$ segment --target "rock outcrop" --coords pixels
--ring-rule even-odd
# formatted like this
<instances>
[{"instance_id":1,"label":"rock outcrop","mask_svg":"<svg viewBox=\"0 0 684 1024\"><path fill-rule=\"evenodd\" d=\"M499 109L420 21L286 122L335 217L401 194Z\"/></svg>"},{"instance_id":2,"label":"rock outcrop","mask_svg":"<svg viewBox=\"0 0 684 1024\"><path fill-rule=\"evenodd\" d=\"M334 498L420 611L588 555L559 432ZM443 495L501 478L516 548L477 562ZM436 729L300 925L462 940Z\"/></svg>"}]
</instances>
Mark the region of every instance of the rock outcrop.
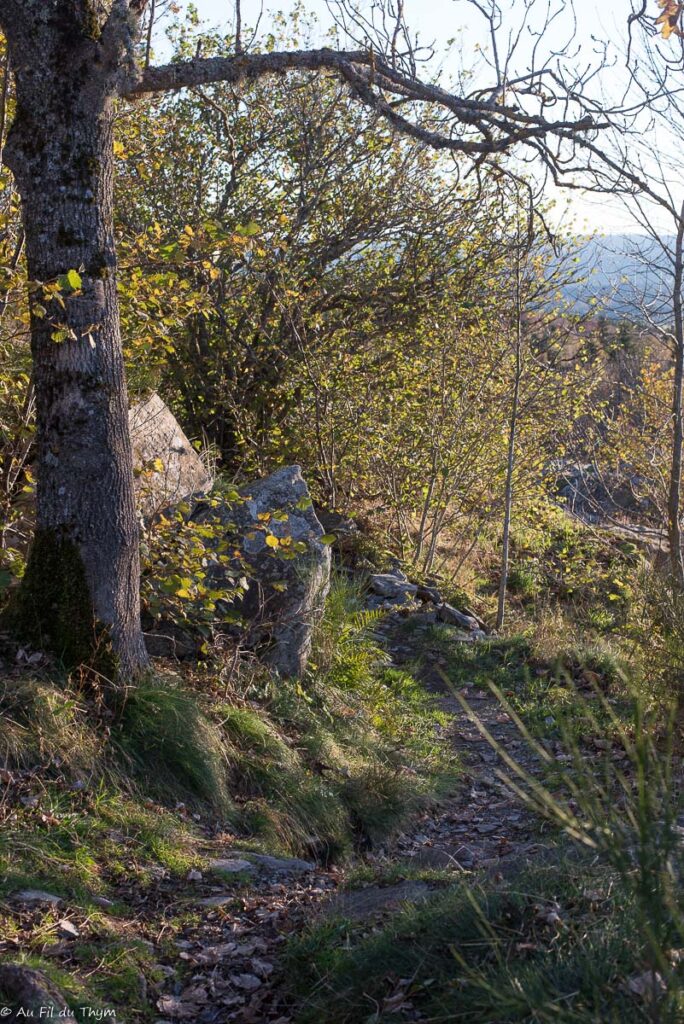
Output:
<instances>
[{"instance_id":1,"label":"rock outcrop","mask_svg":"<svg viewBox=\"0 0 684 1024\"><path fill-rule=\"evenodd\" d=\"M28 1018L64 1020L74 1016L67 1003L65 998L50 979L41 971L20 963L1 963L0 968L0 993L3 997L2 1002L13 1004L17 1009L17 1013L11 1013L10 1006L3 1007L2 1017L14 1021Z\"/></svg>"},{"instance_id":2,"label":"rock outcrop","mask_svg":"<svg viewBox=\"0 0 684 1024\"><path fill-rule=\"evenodd\" d=\"M418 589L417 585L411 583L405 575L400 569L395 569L390 572L372 575L370 582L371 588L375 594L386 598L413 597L416 595Z\"/></svg>"},{"instance_id":3,"label":"rock outcrop","mask_svg":"<svg viewBox=\"0 0 684 1024\"><path fill-rule=\"evenodd\" d=\"M148 399L132 406L129 411L129 425L132 443L135 477L136 505L144 517L150 518L156 513L195 494L206 494L213 487L213 479L172 413L157 393L153 393ZM27 553L35 528L35 495L31 492L21 496L21 515L5 528L5 545L23 553Z\"/></svg>"}]
</instances>

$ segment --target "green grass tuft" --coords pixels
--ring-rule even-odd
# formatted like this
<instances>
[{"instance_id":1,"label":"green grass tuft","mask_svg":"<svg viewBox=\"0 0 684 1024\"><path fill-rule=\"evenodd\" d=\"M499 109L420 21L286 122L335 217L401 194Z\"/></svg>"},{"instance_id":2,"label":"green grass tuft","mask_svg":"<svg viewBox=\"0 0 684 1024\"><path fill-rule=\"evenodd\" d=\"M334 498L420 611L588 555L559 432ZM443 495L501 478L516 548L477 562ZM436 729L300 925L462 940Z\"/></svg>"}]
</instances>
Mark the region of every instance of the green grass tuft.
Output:
<instances>
[{"instance_id":1,"label":"green grass tuft","mask_svg":"<svg viewBox=\"0 0 684 1024\"><path fill-rule=\"evenodd\" d=\"M228 785L227 759L224 739L217 725L203 712L197 695L188 693L171 684L164 686L153 683L144 683L129 692L121 710L111 736L130 766L135 777L144 778L147 792L156 795L177 797L181 793L187 798L202 800L221 813L227 813L232 805Z\"/></svg>"},{"instance_id":2,"label":"green grass tuft","mask_svg":"<svg viewBox=\"0 0 684 1024\"><path fill-rule=\"evenodd\" d=\"M300 1008L296 1024L359 1024L360 1020L386 1024L415 1019L416 1008L428 1022L459 1021L469 1024L531 1024L595 1024L599 1022L643 1022L643 1006L624 990L624 980L641 967L641 953L631 914L615 899L612 876L601 868L562 862L521 872L513 888L487 882L479 887L466 883L439 890L429 902L402 910L372 929L338 920L316 926L290 942L285 974L295 982ZM675 987L660 1007L660 1024L676 1024L683 1004ZM549 923L549 914L558 913L560 924Z\"/></svg>"}]
</instances>

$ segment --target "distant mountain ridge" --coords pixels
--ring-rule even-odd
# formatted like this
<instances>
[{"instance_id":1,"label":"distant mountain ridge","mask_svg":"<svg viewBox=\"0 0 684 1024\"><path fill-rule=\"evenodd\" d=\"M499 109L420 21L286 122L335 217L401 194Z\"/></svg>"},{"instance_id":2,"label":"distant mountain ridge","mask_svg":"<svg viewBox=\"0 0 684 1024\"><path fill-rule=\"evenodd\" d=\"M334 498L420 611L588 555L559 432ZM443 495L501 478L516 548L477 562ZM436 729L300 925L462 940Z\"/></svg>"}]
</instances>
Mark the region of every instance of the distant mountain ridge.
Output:
<instances>
[{"instance_id":1,"label":"distant mountain ridge","mask_svg":"<svg viewBox=\"0 0 684 1024\"><path fill-rule=\"evenodd\" d=\"M662 245L645 235L631 234L614 234L586 239L577 252L576 280L562 288L566 299L581 313L594 309L605 314L609 319L652 320L661 324L671 318L672 263L670 255L674 245L674 236L664 237Z\"/></svg>"}]
</instances>

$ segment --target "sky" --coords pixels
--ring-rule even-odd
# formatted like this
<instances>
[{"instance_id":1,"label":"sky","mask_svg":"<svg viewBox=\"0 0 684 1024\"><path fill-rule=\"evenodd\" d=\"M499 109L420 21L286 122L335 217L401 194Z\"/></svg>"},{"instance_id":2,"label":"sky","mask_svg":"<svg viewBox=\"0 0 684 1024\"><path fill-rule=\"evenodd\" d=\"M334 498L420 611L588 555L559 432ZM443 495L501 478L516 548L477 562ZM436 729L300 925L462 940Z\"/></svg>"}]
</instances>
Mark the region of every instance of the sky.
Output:
<instances>
[{"instance_id":1,"label":"sky","mask_svg":"<svg viewBox=\"0 0 684 1024\"><path fill-rule=\"evenodd\" d=\"M472 6L462 0L404 0L406 19L412 30L417 31L422 44L436 43L436 58L446 77L458 62L462 51L486 40ZM556 201L557 218L565 222L574 221L577 230L606 233L634 231L634 225L620 200L604 196L598 197L560 189L551 189L548 196ZM594 0L574 0L577 23L577 41L581 48L581 59L590 59L597 46L592 38L619 40L624 37L627 17L631 8L630 0L615 0L599 3ZM294 0L242 0L243 25L252 26L261 18L260 28L267 29L269 24L269 12L291 9ZM212 26L225 26L230 30L234 24L235 0L193 0L201 16ZM332 22L324 0L305 0L305 6L316 13L325 28ZM566 20L563 28L555 29L558 43L565 40L570 22ZM449 53L445 46L446 40L458 39ZM560 0L549 0L552 9L560 5ZM185 9L189 4L182 0L179 5ZM540 8L546 0L539 0ZM656 0L651 0L654 10Z\"/></svg>"},{"instance_id":2,"label":"sky","mask_svg":"<svg viewBox=\"0 0 684 1024\"><path fill-rule=\"evenodd\" d=\"M419 31L424 42L448 38L472 21L472 8L460 0L404 0L406 19L410 26ZM612 4L598 3L594 0L574 0L579 26L595 26L596 34L603 35L605 31L613 32L626 17L620 17L620 8L629 9L626 0L613 0ZM234 0L193 0L201 15L216 24L231 23L234 17ZM262 8L262 0L242 0L243 21L248 24L256 21ZM306 6L319 14L322 21L329 22L329 14L324 0L307 0ZM289 0L263 0L264 17L269 10L288 10L291 5Z\"/></svg>"}]
</instances>

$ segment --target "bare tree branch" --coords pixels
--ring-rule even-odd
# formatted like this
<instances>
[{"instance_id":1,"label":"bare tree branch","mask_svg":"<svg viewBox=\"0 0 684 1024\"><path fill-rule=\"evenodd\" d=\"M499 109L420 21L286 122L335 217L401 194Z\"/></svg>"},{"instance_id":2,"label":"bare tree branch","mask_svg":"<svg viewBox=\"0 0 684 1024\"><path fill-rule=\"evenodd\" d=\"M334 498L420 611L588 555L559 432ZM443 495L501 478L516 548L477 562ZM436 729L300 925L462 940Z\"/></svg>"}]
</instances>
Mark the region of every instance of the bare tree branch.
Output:
<instances>
[{"instance_id":1,"label":"bare tree branch","mask_svg":"<svg viewBox=\"0 0 684 1024\"><path fill-rule=\"evenodd\" d=\"M573 34L541 53L542 40L558 38L558 7L540 1L541 17L534 26L530 19L535 0L525 0L520 22L512 26L497 0L467 0L485 23L490 50L480 58L480 75L461 75L461 84L447 88L417 72L418 61L428 60L432 50L422 50L405 25L403 0L372 0L362 8L353 0L326 0L340 32L354 48L329 48L237 53L175 62L162 66L139 69L122 85L121 93L128 98L225 82L235 84L267 76L301 72L320 72L335 75L346 83L358 100L402 134L432 148L472 158L471 172L479 177L482 166L494 162L499 173L508 173L497 157L515 148L527 163L533 163L558 186L601 193L641 194L676 216L671 197L653 185L647 168L634 159L629 132L638 130L645 100L608 107L600 96L599 73L611 67L606 46L600 47L596 63L578 63ZM523 49L524 67L515 71L516 50ZM570 12L573 30L577 25L572 1L562 6ZM629 25L643 23L643 11L637 10ZM665 74L657 83L662 95L668 85ZM240 33L242 29L239 1L235 9ZM532 38L531 60L527 39Z\"/></svg>"},{"instance_id":2,"label":"bare tree branch","mask_svg":"<svg viewBox=\"0 0 684 1024\"><path fill-rule=\"evenodd\" d=\"M149 68L150 63L152 44L152 38L154 26L155 16L156 0L150 0L147 28L145 55L144 67Z\"/></svg>"},{"instance_id":3,"label":"bare tree branch","mask_svg":"<svg viewBox=\"0 0 684 1024\"><path fill-rule=\"evenodd\" d=\"M316 49L195 59L146 69L140 77L122 90L129 97L221 82L236 82L299 70L325 70L342 75L363 102L385 118L399 130L416 138L435 148L474 154L502 152L515 143L555 133L566 138L607 127L586 114L577 120L569 117L551 121L538 114L527 112L521 107L486 98L466 98L455 95L433 83L423 82L400 71L371 51L341 51L322 48ZM392 96L420 104L429 104L446 114L448 119L440 130L430 129L403 116L391 100ZM454 133L458 126L470 132L468 137Z\"/></svg>"},{"instance_id":4,"label":"bare tree branch","mask_svg":"<svg viewBox=\"0 0 684 1024\"><path fill-rule=\"evenodd\" d=\"M235 0L235 52L237 56L243 53L242 37L242 23L241 0Z\"/></svg>"}]
</instances>

